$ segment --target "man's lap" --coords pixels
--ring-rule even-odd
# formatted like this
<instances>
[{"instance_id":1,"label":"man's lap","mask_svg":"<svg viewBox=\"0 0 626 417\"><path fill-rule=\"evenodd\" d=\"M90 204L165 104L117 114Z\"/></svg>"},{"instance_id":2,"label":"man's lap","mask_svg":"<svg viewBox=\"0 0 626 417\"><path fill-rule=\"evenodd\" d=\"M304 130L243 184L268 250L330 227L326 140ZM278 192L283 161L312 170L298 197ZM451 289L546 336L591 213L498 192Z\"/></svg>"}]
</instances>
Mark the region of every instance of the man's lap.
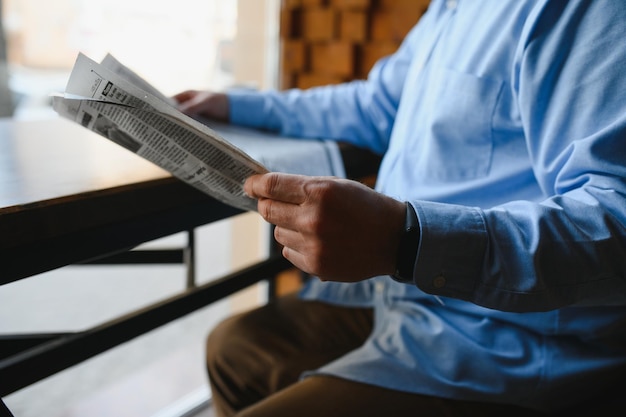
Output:
<instances>
[{"instance_id":1,"label":"man's lap","mask_svg":"<svg viewBox=\"0 0 626 417\"><path fill-rule=\"evenodd\" d=\"M369 337L373 324L373 313L371 309L345 307L314 301L302 300L291 294L254 310L228 319L211 334L207 343L207 366L214 396L215 405L220 416L233 415L239 410L244 410L235 415L248 417L279 416L381 416L392 415L396 417L422 415L429 416L539 416L536 412L505 405L448 400L392 390L329 376L317 375L300 380L303 371L315 369L359 347Z\"/></svg>"}]
</instances>

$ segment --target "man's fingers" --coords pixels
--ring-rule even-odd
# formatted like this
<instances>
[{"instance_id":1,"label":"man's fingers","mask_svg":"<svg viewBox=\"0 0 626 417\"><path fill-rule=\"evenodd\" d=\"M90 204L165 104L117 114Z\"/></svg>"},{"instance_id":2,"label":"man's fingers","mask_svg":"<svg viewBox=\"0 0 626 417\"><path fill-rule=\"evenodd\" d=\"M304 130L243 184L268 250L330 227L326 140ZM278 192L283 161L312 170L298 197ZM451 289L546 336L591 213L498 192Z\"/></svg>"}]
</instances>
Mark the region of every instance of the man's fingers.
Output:
<instances>
[{"instance_id":1,"label":"man's fingers","mask_svg":"<svg viewBox=\"0 0 626 417\"><path fill-rule=\"evenodd\" d=\"M305 272L311 272L307 270L307 269L305 256L293 249L288 247L283 247L282 252L283 257L293 264L297 268Z\"/></svg>"},{"instance_id":2,"label":"man's fingers","mask_svg":"<svg viewBox=\"0 0 626 417\"><path fill-rule=\"evenodd\" d=\"M173 99L180 103L180 102L188 100L192 97L197 93L195 90L187 90L182 92L178 93L171 97L173 98Z\"/></svg>"},{"instance_id":3,"label":"man's fingers","mask_svg":"<svg viewBox=\"0 0 626 417\"><path fill-rule=\"evenodd\" d=\"M204 101L203 101L205 97L199 95L195 95L197 96L192 96L187 99L179 104L179 110L186 114L197 114L201 113L205 105Z\"/></svg>"},{"instance_id":4,"label":"man's fingers","mask_svg":"<svg viewBox=\"0 0 626 417\"><path fill-rule=\"evenodd\" d=\"M257 205L257 209L260 215L267 221L272 224L292 230L297 230L301 218L306 215L300 210L300 206L290 203L264 198L259 198Z\"/></svg>"},{"instance_id":5,"label":"man's fingers","mask_svg":"<svg viewBox=\"0 0 626 417\"><path fill-rule=\"evenodd\" d=\"M286 247L288 247L299 252L303 252L307 250L307 245L311 243L306 240L301 233L294 230L283 227L277 226L274 231L274 236L277 242Z\"/></svg>"},{"instance_id":6,"label":"man's fingers","mask_svg":"<svg viewBox=\"0 0 626 417\"><path fill-rule=\"evenodd\" d=\"M306 196L304 186L307 177L296 175L277 173L267 173L269 174L255 175L248 178L244 185L244 190L250 197L260 199L269 199L292 204L300 204L306 201Z\"/></svg>"}]
</instances>

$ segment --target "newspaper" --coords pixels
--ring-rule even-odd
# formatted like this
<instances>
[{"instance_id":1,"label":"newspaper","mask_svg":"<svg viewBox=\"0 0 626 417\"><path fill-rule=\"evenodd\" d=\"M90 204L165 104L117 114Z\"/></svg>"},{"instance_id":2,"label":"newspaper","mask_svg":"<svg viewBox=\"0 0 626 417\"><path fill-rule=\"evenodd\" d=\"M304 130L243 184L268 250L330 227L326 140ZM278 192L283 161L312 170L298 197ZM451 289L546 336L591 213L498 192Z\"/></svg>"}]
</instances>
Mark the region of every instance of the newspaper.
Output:
<instances>
[{"instance_id":1,"label":"newspaper","mask_svg":"<svg viewBox=\"0 0 626 417\"><path fill-rule=\"evenodd\" d=\"M222 202L243 210L256 210L256 202L244 193L243 184L250 175L269 172L264 166L244 152L221 137L217 132L177 110L172 100L166 97L136 74L108 54L100 64L83 55L79 53L64 93L53 96L53 108L60 115L76 122L161 167L176 177Z\"/></svg>"}]
</instances>

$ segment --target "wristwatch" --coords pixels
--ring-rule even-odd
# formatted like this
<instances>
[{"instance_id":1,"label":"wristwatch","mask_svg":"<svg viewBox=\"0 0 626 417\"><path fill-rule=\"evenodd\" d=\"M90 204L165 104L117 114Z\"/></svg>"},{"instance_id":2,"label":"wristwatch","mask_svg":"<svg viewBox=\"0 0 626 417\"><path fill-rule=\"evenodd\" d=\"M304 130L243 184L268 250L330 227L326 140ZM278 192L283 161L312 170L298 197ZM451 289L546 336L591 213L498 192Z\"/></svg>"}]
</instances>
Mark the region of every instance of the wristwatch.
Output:
<instances>
[{"instance_id":1,"label":"wristwatch","mask_svg":"<svg viewBox=\"0 0 626 417\"><path fill-rule=\"evenodd\" d=\"M406 201L406 213L404 229L399 242L396 264L396 268L395 273L391 276L394 280L405 283L413 283L413 275L419 242L420 234L420 229L418 219L415 211L412 205Z\"/></svg>"}]
</instances>

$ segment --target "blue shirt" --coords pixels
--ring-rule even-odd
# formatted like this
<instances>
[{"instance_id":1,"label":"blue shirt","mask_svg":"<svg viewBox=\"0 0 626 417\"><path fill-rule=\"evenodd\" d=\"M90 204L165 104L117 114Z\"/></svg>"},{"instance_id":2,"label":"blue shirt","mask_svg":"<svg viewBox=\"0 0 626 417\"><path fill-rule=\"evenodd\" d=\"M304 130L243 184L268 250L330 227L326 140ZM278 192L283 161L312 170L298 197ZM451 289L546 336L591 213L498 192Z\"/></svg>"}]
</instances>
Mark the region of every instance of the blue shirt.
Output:
<instances>
[{"instance_id":1,"label":"blue shirt","mask_svg":"<svg viewBox=\"0 0 626 417\"><path fill-rule=\"evenodd\" d=\"M377 191L412 203L419 218L421 233L413 285L395 282L389 277L378 277L355 284L310 282L302 296L350 305L374 305L376 324L365 345L317 371L403 391L469 400L507 402L546 411L559 409L600 393L618 377L626 381L626 31L626 1L473 0L435 1L395 54L378 62L365 81L304 90L230 93L232 123L280 131L286 135L343 140L384 154L376 187Z\"/></svg>"}]
</instances>

